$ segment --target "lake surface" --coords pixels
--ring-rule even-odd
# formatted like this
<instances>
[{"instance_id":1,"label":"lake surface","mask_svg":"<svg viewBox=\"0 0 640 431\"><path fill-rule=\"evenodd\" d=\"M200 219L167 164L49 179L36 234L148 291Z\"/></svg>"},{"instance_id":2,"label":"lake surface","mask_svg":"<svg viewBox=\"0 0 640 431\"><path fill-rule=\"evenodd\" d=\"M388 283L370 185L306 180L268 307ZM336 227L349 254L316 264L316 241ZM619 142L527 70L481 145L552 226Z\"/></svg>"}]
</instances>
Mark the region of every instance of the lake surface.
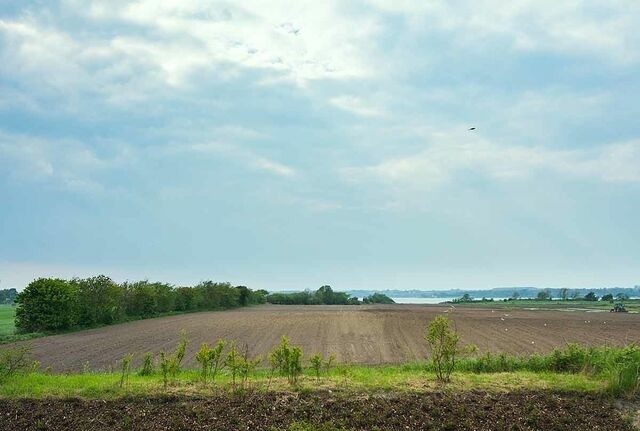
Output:
<instances>
[{"instance_id":1,"label":"lake surface","mask_svg":"<svg viewBox=\"0 0 640 431\"><path fill-rule=\"evenodd\" d=\"M454 297L391 297L396 303L401 304L436 304L457 299ZM495 301L501 301L505 298L494 298Z\"/></svg>"}]
</instances>

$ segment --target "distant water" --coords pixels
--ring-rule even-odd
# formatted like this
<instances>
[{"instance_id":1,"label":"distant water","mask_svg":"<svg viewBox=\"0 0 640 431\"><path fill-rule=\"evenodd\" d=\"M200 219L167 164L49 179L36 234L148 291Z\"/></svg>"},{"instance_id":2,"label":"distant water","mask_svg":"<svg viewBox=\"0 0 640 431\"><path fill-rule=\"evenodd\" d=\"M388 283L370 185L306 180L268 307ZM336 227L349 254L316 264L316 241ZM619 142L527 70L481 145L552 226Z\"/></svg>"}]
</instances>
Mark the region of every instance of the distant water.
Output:
<instances>
[{"instance_id":1,"label":"distant water","mask_svg":"<svg viewBox=\"0 0 640 431\"><path fill-rule=\"evenodd\" d=\"M391 297L395 302L401 304L437 304L442 302L449 301L456 298L432 297Z\"/></svg>"},{"instance_id":2,"label":"distant water","mask_svg":"<svg viewBox=\"0 0 640 431\"><path fill-rule=\"evenodd\" d=\"M395 302L399 304L436 304L452 300L457 298L451 297L391 297ZM494 298L494 301L501 301L505 298Z\"/></svg>"}]
</instances>

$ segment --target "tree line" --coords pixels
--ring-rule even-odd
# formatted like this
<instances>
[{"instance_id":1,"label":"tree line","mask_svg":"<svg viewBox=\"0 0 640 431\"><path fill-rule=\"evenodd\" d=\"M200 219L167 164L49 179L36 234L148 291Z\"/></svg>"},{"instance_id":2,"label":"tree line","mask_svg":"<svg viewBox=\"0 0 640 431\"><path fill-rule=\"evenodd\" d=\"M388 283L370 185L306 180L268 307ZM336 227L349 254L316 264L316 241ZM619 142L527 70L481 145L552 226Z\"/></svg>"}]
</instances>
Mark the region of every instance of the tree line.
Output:
<instances>
[{"instance_id":1,"label":"tree line","mask_svg":"<svg viewBox=\"0 0 640 431\"><path fill-rule=\"evenodd\" d=\"M166 314L194 311L221 310L266 303L293 305L358 305L361 301L343 292L337 292L327 285L321 287L315 292L306 291L291 293L269 293L265 290L252 290L245 286L234 286L226 282L204 281L194 286L176 287L166 283L144 281L117 283L105 275L99 275L94 277L66 280L54 278L40 278L35 280L16 296L16 328L21 332L59 331L74 328L85 328L111 324ZM382 294L375 294L363 299L363 303L393 303L392 299Z\"/></svg>"},{"instance_id":2,"label":"tree line","mask_svg":"<svg viewBox=\"0 0 640 431\"><path fill-rule=\"evenodd\" d=\"M0 304L13 304L17 295L17 290L14 288L10 288L8 289L0 289Z\"/></svg>"},{"instance_id":3,"label":"tree line","mask_svg":"<svg viewBox=\"0 0 640 431\"><path fill-rule=\"evenodd\" d=\"M329 285L324 285L314 292L307 290L299 292L280 293L282 292L270 293L266 298L267 302L274 304L291 305L358 305L361 303L359 299L344 292L340 292L334 291ZM362 303L369 304L391 304L395 302L386 295L379 293L375 293L367 297L363 298Z\"/></svg>"},{"instance_id":4,"label":"tree line","mask_svg":"<svg viewBox=\"0 0 640 431\"><path fill-rule=\"evenodd\" d=\"M93 277L68 280L49 278L36 279L17 295L16 326L22 332L52 331L106 325L175 312L180 312L228 309L262 303L266 302L267 291L261 290L254 291L244 286L234 286L229 283L205 281L195 286L183 287L175 287L167 283L143 281L117 283L107 276L101 275Z\"/></svg>"}]
</instances>

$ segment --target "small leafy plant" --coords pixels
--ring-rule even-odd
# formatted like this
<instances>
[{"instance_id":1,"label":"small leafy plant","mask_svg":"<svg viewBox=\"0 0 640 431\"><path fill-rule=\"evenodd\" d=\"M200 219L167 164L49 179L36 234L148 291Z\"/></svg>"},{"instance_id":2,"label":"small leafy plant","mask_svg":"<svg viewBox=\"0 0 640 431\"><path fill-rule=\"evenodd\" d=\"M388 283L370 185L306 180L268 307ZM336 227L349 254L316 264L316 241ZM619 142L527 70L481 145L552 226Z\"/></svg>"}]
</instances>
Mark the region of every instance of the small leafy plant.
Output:
<instances>
[{"instance_id":1,"label":"small leafy plant","mask_svg":"<svg viewBox=\"0 0 640 431\"><path fill-rule=\"evenodd\" d=\"M319 383L322 374L328 374L328 372L333 365L335 358L334 354L329 355L326 361L320 353L316 353L309 358L310 366L315 375L317 384Z\"/></svg>"},{"instance_id":2,"label":"small leafy plant","mask_svg":"<svg viewBox=\"0 0 640 431\"><path fill-rule=\"evenodd\" d=\"M302 364L303 352L301 348L297 346L290 346L289 341L286 337L282 336L280 345L273 350L269 355L269 359L272 369L273 370L279 372L279 374L286 377L290 385L293 386L297 385L299 376L302 372Z\"/></svg>"},{"instance_id":3,"label":"small leafy plant","mask_svg":"<svg viewBox=\"0 0 640 431\"><path fill-rule=\"evenodd\" d=\"M155 371L154 360L154 356L152 352L147 352L143 357L143 362L141 367L138 373L141 376L147 376L152 375Z\"/></svg>"},{"instance_id":4,"label":"small leafy plant","mask_svg":"<svg viewBox=\"0 0 640 431\"><path fill-rule=\"evenodd\" d=\"M121 360L120 367L121 375L119 385L122 389L128 380L130 373L130 365L134 357L134 354L125 354Z\"/></svg>"},{"instance_id":5,"label":"small leafy plant","mask_svg":"<svg viewBox=\"0 0 640 431\"><path fill-rule=\"evenodd\" d=\"M463 352L470 353L475 351L475 346L468 346L462 350L458 347L460 337L451 320L445 316L436 316L429 324L425 334L425 338L431 348L432 359L438 381L445 383L449 382L451 374L455 368L457 356Z\"/></svg>"},{"instance_id":6,"label":"small leafy plant","mask_svg":"<svg viewBox=\"0 0 640 431\"><path fill-rule=\"evenodd\" d=\"M30 360L30 356L31 350L29 346L21 346L21 347L2 349L0 352L0 382L1 382L19 373L26 372L32 368L32 363Z\"/></svg>"}]
</instances>

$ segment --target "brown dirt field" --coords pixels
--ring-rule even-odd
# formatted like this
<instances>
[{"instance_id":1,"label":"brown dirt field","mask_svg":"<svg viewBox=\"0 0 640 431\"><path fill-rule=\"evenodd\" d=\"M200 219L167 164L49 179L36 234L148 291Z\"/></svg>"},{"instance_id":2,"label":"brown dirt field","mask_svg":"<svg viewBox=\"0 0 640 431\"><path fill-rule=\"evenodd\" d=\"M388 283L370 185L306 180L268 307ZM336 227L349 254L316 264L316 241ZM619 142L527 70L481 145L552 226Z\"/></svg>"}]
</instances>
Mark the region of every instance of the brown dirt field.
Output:
<instances>
[{"instance_id":1,"label":"brown dirt field","mask_svg":"<svg viewBox=\"0 0 640 431\"><path fill-rule=\"evenodd\" d=\"M611 399L576 393L529 392L490 393L477 391L460 393L450 392L433 392L421 394L357 394L340 395L327 392L301 393L258 393L241 396L221 394L205 398L137 398L105 401L99 400L0 400L0 430L149 430L244 430L251 431L284 430L294 421L303 421L326 430L345 429L362 431L375 429L383 431L410 430L528 430L588 430L631 431L632 427L612 404Z\"/></svg>"},{"instance_id":2,"label":"brown dirt field","mask_svg":"<svg viewBox=\"0 0 640 431\"><path fill-rule=\"evenodd\" d=\"M146 351L173 351L182 329L187 331L190 341L186 361L190 362L201 342L214 343L219 337L237 341L240 346L247 346L251 355L266 355L278 342L282 335L288 336L294 344L302 346L305 353L334 353L339 361L345 363L378 364L421 360L428 356L428 350L423 339L423 333L430 319L444 311L453 318L464 343L477 344L479 351L506 352L517 354L547 351L570 342L592 345L612 344L617 345L640 341L640 314L584 312L505 310L461 308L453 310L441 305L393 305L351 306L281 306L269 305L228 311L195 313L145 320L31 340L34 358L41 362L42 368L50 367L54 371L80 371L86 362L93 370L109 370L125 353L137 353L139 358Z\"/></svg>"}]
</instances>

